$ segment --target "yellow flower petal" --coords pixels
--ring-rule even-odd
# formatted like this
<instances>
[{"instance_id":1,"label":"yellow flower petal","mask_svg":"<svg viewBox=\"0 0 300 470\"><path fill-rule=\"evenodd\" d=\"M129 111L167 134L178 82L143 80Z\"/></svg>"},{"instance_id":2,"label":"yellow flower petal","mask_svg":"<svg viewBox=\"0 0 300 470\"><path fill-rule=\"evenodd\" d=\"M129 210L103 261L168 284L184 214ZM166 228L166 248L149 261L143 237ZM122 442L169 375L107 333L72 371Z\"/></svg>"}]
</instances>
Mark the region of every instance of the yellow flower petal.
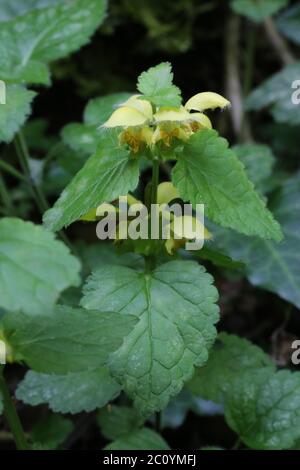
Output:
<instances>
[{"instance_id":1,"label":"yellow flower petal","mask_svg":"<svg viewBox=\"0 0 300 470\"><path fill-rule=\"evenodd\" d=\"M183 238L189 240L197 239L201 239L201 234L205 240L210 239L212 235L211 234L196 217L188 216L183 216L181 217L175 217L172 222L172 230L177 239Z\"/></svg>"},{"instance_id":2,"label":"yellow flower petal","mask_svg":"<svg viewBox=\"0 0 300 470\"><path fill-rule=\"evenodd\" d=\"M190 119L190 115L184 107L183 106L179 108L171 107L161 107L154 115L154 119L156 123L167 122L182 122L187 121Z\"/></svg>"},{"instance_id":3,"label":"yellow flower petal","mask_svg":"<svg viewBox=\"0 0 300 470\"><path fill-rule=\"evenodd\" d=\"M193 110L201 112L207 109L214 109L219 107L223 109L228 106L230 106L230 102L222 96L216 93L212 92L202 92L204 93L199 93L190 98L185 105L185 107L188 111Z\"/></svg>"},{"instance_id":4,"label":"yellow flower petal","mask_svg":"<svg viewBox=\"0 0 300 470\"><path fill-rule=\"evenodd\" d=\"M194 113L190 114L191 119L197 124L199 124L199 127L203 127L208 129L212 129L212 124L210 120L205 114L198 112L196 113Z\"/></svg>"},{"instance_id":5,"label":"yellow flower petal","mask_svg":"<svg viewBox=\"0 0 300 470\"><path fill-rule=\"evenodd\" d=\"M144 125L148 120L146 116L142 113L136 109L124 106L119 108L113 112L109 119L101 126L107 128L121 127L140 126Z\"/></svg>"},{"instance_id":6,"label":"yellow flower petal","mask_svg":"<svg viewBox=\"0 0 300 470\"><path fill-rule=\"evenodd\" d=\"M172 200L180 197L179 192L174 186L171 182L164 182L158 185L157 196L157 203L160 204L167 204Z\"/></svg>"},{"instance_id":7,"label":"yellow flower petal","mask_svg":"<svg viewBox=\"0 0 300 470\"><path fill-rule=\"evenodd\" d=\"M122 103L121 107L127 107L138 110L140 112L146 116L149 120L151 120L153 116L153 112L151 103L149 101L138 98L142 95L132 95L126 102Z\"/></svg>"}]
</instances>

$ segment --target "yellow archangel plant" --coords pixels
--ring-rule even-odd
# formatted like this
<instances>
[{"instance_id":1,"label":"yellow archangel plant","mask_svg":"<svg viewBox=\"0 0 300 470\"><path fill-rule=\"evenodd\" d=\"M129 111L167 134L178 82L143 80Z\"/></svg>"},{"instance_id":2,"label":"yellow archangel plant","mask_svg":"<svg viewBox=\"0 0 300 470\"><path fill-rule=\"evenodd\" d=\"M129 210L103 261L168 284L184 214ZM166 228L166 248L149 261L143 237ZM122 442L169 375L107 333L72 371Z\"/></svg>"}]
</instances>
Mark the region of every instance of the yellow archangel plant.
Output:
<instances>
[{"instance_id":1,"label":"yellow archangel plant","mask_svg":"<svg viewBox=\"0 0 300 470\"><path fill-rule=\"evenodd\" d=\"M229 101L219 94L211 92L203 92L195 95L188 100L184 106L176 107L166 106L156 107L141 95L133 95L116 109L102 127L107 129L120 127L122 129L119 135L119 140L121 144L128 144L133 153L137 153L145 145L151 148L158 142L162 142L166 147L170 147L174 138L184 141L187 141L192 134L202 129L212 129L212 123L204 111L209 109L224 108L230 105Z\"/></svg>"}]
</instances>

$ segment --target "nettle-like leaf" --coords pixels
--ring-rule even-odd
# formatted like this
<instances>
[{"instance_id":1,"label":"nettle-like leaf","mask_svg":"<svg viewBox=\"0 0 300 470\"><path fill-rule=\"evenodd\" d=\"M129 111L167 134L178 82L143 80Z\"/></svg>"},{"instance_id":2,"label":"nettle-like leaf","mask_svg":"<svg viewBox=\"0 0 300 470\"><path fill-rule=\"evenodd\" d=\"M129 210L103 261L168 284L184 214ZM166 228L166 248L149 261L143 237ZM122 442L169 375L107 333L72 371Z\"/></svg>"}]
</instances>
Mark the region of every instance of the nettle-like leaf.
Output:
<instances>
[{"instance_id":1,"label":"nettle-like leaf","mask_svg":"<svg viewBox=\"0 0 300 470\"><path fill-rule=\"evenodd\" d=\"M31 103L36 94L35 92L31 91L20 85L6 85L6 100L5 104L0 103L0 142L5 142L7 143L11 141L16 133L24 123L31 111Z\"/></svg>"},{"instance_id":2,"label":"nettle-like leaf","mask_svg":"<svg viewBox=\"0 0 300 470\"><path fill-rule=\"evenodd\" d=\"M103 366L107 361L109 354L120 347L124 337L128 335L136 323L136 319L132 315L122 316L116 313L105 313L98 311L87 311L83 309L75 309L65 306L56 306L50 315L32 317L19 313L7 313L0 322L4 337L12 351L13 356L16 361L24 361L29 367L38 372L48 373L65 374L69 372L78 372Z\"/></svg>"},{"instance_id":3,"label":"nettle-like leaf","mask_svg":"<svg viewBox=\"0 0 300 470\"><path fill-rule=\"evenodd\" d=\"M229 425L250 448L266 450L289 449L300 436L300 376L298 372L283 371L275 372L269 368L257 369L259 370L243 371L234 381L225 397L225 416Z\"/></svg>"},{"instance_id":4,"label":"nettle-like leaf","mask_svg":"<svg viewBox=\"0 0 300 470\"><path fill-rule=\"evenodd\" d=\"M108 136L106 142L100 147L94 155L90 157L82 168L63 192L53 208L47 211L44 216L44 222L47 228L55 231L60 230L63 226L67 226L78 219L92 208L97 206L104 202L110 202L119 196L135 189L138 183L139 175L139 163L137 159L132 157L127 149L119 146L115 140L110 140Z\"/></svg>"},{"instance_id":5,"label":"nettle-like leaf","mask_svg":"<svg viewBox=\"0 0 300 470\"><path fill-rule=\"evenodd\" d=\"M0 31L0 78L12 81L25 81L29 83L49 83L49 77L45 73L45 64L63 57L75 51L88 42L90 37L101 23L104 17L106 5L106 0L76 0L69 2L27 12L24 16L20 16L10 21L2 23Z\"/></svg>"},{"instance_id":6,"label":"nettle-like leaf","mask_svg":"<svg viewBox=\"0 0 300 470\"><path fill-rule=\"evenodd\" d=\"M125 391L132 397L138 410L145 416L163 408L168 402L171 396L179 393L185 381L192 377L194 366L201 366L207 361L209 349L213 343L216 335L214 324L218 321L217 292L212 283L212 278L202 266L190 261L173 261L159 267L152 273L146 273L122 266L105 266L98 270L88 279L81 304L86 308L91 309L97 308L119 312L126 316L131 313L140 319L126 338L120 349L110 356L109 364L113 375L124 387Z\"/></svg>"},{"instance_id":7,"label":"nettle-like leaf","mask_svg":"<svg viewBox=\"0 0 300 470\"><path fill-rule=\"evenodd\" d=\"M300 238L299 219L296 215L300 210L300 174L298 174L284 183L281 193L273 205L273 210L276 217L281 224L285 238L284 241L279 244L266 240L252 239L227 231L218 228L214 231L215 241L216 245L236 259L244 261L246 266L245 271L247 277L252 284L266 289L276 293L284 299L300 308L300 259L299 248Z\"/></svg>"},{"instance_id":8,"label":"nettle-like leaf","mask_svg":"<svg viewBox=\"0 0 300 470\"><path fill-rule=\"evenodd\" d=\"M300 63L299 61L285 67L282 71L276 74L256 88L248 97L246 101L246 108L249 110L259 110L265 107L271 107L270 110L272 115L277 122L290 124L293 125L300 125L300 119L299 106L293 101L293 95L297 90L292 87L293 83L299 79L300 73Z\"/></svg>"},{"instance_id":9,"label":"nettle-like leaf","mask_svg":"<svg viewBox=\"0 0 300 470\"><path fill-rule=\"evenodd\" d=\"M98 146L103 141L103 134L107 131L98 129L110 116L118 105L126 101L130 97L130 93L116 93L103 97L95 98L89 101L84 111L83 123L71 123L65 126L62 130L62 138L65 144L74 150L85 154L90 155L96 151Z\"/></svg>"},{"instance_id":10,"label":"nettle-like leaf","mask_svg":"<svg viewBox=\"0 0 300 470\"><path fill-rule=\"evenodd\" d=\"M296 4L287 10L280 14L280 15L277 19L276 24L280 32L284 34L287 38L295 42L296 44L300 44L300 5Z\"/></svg>"},{"instance_id":11,"label":"nettle-like leaf","mask_svg":"<svg viewBox=\"0 0 300 470\"><path fill-rule=\"evenodd\" d=\"M148 428L142 428L121 437L115 441L105 447L105 450L167 450L170 448L166 442L159 434Z\"/></svg>"},{"instance_id":12,"label":"nettle-like leaf","mask_svg":"<svg viewBox=\"0 0 300 470\"><path fill-rule=\"evenodd\" d=\"M90 412L98 408L102 408L110 401L114 400L119 394L121 390L120 386L111 376L106 366L104 366L96 369L86 370L75 373L69 373L65 375L45 374L32 371L27 372L25 378L19 385L16 392L17 399L32 406L36 406L42 404L47 404L53 412L70 413Z\"/></svg>"},{"instance_id":13,"label":"nettle-like leaf","mask_svg":"<svg viewBox=\"0 0 300 470\"><path fill-rule=\"evenodd\" d=\"M215 130L203 130L193 135L177 155L178 160L172 174L173 183L179 190L182 198L191 202L194 207L198 204L205 204L205 215L213 221L225 227L231 228L239 232L249 235L254 235L264 238L279 241L283 238L280 227L266 207L264 202L254 190L252 182L248 179L243 166L239 161L233 151L228 148L228 142L224 139L219 137Z\"/></svg>"},{"instance_id":14,"label":"nettle-like leaf","mask_svg":"<svg viewBox=\"0 0 300 470\"><path fill-rule=\"evenodd\" d=\"M110 410L106 408L104 409L100 410L97 417L97 421L100 427L102 433L107 439L112 440L118 439L120 437L128 434L139 429L143 425L143 421L135 408L132 408L124 406L119 406L113 405Z\"/></svg>"},{"instance_id":15,"label":"nettle-like leaf","mask_svg":"<svg viewBox=\"0 0 300 470\"><path fill-rule=\"evenodd\" d=\"M270 178L275 162L275 158L271 148L267 145L255 144L242 144L234 146L232 149L244 166L249 179L253 182L256 189L263 193L268 189L268 179Z\"/></svg>"},{"instance_id":16,"label":"nettle-like leaf","mask_svg":"<svg viewBox=\"0 0 300 470\"><path fill-rule=\"evenodd\" d=\"M173 74L171 64L167 62L165 62L149 69L141 74L138 79L137 88L144 96L144 98L150 101L157 106L180 106L181 102L181 93L178 87L173 84Z\"/></svg>"},{"instance_id":17,"label":"nettle-like leaf","mask_svg":"<svg viewBox=\"0 0 300 470\"><path fill-rule=\"evenodd\" d=\"M257 22L261 22L266 18L276 13L281 9L287 5L289 0L231 0L231 7L233 11L237 13L245 16Z\"/></svg>"},{"instance_id":18,"label":"nettle-like leaf","mask_svg":"<svg viewBox=\"0 0 300 470\"><path fill-rule=\"evenodd\" d=\"M34 444L34 449L39 448L51 450L58 448L66 439L73 430L74 426L71 420L59 415L51 414L44 417L39 421L35 424L31 432L31 439Z\"/></svg>"},{"instance_id":19,"label":"nettle-like leaf","mask_svg":"<svg viewBox=\"0 0 300 470\"><path fill-rule=\"evenodd\" d=\"M192 379L188 384L188 388L195 394L200 396L205 399L219 403L223 402L226 391L230 391L235 378L245 370L256 370L265 367L276 368L270 357L261 349L247 340L234 335L230 335L225 333L220 333L216 342L210 354L208 362L204 367L197 369L196 373Z\"/></svg>"},{"instance_id":20,"label":"nettle-like leaf","mask_svg":"<svg viewBox=\"0 0 300 470\"><path fill-rule=\"evenodd\" d=\"M80 282L79 272L80 264L78 260L70 254L69 249L60 241L55 240L53 235L40 226L14 218L1 218L0 223L0 261L1 265L0 280L0 306L8 310L16 311L21 310L31 315L43 314L48 312L57 300L61 292L71 286L77 286Z\"/></svg>"}]
</instances>

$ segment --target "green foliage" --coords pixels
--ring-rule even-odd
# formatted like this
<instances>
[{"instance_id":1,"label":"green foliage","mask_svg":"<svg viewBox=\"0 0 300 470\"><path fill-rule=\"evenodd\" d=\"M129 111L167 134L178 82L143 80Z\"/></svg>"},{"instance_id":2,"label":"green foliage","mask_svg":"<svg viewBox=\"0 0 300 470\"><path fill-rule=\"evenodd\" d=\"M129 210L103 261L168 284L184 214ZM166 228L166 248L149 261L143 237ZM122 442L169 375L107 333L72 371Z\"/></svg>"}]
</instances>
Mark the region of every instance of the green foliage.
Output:
<instances>
[{"instance_id":1,"label":"green foliage","mask_svg":"<svg viewBox=\"0 0 300 470\"><path fill-rule=\"evenodd\" d=\"M281 224L285 236L284 241L279 244L266 240L252 239L221 230L215 231L215 243L226 252L230 254L233 258L242 260L245 264L245 273L252 284L266 289L272 291L296 306L300 308L300 263L298 245L299 247L299 228L298 219L295 220L295 214L299 213L300 207L300 175L298 174L287 181L273 204L273 210L277 219Z\"/></svg>"},{"instance_id":2,"label":"green foliage","mask_svg":"<svg viewBox=\"0 0 300 470\"><path fill-rule=\"evenodd\" d=\"M92 369L74 373L69 373L64 375L46 374L30 371L26 375L24 379L19 385L16 394L17 399L21 400L25 403L34 406L46 403L54 412L67 413L71 413L90 412L98 408L102 408L110 401L115 399L120 394L120 386L111 377L106 367L101 367L96 369Z\"/></svg>"},{"instance_id":3,"label":"green foliage","mask_svg":"<svg viewBox=\"0 0 300 470\"><path fill-rule=\"evenodd\" d=\"M173 85L173 75L171 65L170 63L166 62L151 68L147 71L142 73L139 77L137 87L139 92L143 94L145 99L147 99L157 106L179 106L181 103L181 94L179 88Z\"/></svg>"},{"instance_id":4,"label":"green foliage","mask_svg":"<svg viewBox=\"0 0 300 470\"><path fill-rule=\"evenodd\" d=\"M244 165L249 179L254 183L255 189L262 193L264 193L268 188L268 181L272 173L275 162L275 157L271 148L266 145L254 144L241 144L233 147L233 150L239 159Z\"/></svg>"},{"instance_id":5,"label":"green foliage","mask_svg":"<svg viewBox=\"0 0 300 470\"><path fill-rule=\"evenodd\" d=\"M31 433L31 438L34 443L35 448L41 448L44 450L50 450L58 448L64 442L68 436L73 430L74 426L71 420L65 418L59 415L51 414L40 420L34 427Z\"/></svg>"},{"instance_id":6,"label":"green foliage","mask_svg":"<svg viewBox=\"0 0 300 470\"><path fill-rule=\"evenodd\" d=\"M134 400L136 406L142 414L147 415L163 408L169 400L170 396L177 394L181 389L185 381L191 377L195 366L203 365L208 357L208 350L213 343L216 333L214 325L218 319L218 309L215 303L217 299L217 291L212 285L212 279L202 267L193 262L173 261L159 267L151 274L120 266L111 266L98 269L88 281L84 289L84 296L81 303L85 308L94 309L113 310L125 314L132 313L140 320L127 337L120 349L111 356L109 361L112 374L123 386L125 390Z\"/></svg>"},{"instance_id":7,"label":"green foliage","mask_svg":"<svg viewBox=\"0 0 300 470\"><path fill-rule=\"evenodd\" d=\"M111 201L120 195L125 195L137 187L139 175L139 168L137 159L132 158L128 150L120 147L114 139L108 137L99 150L89 158L83 168L79 171L75 177L63 192L53 208L46 212L44 218L44 222L47 228L56 231L72 223L88 212L91 208L96 207L102 203Z\"/></svg>"},{"instance_id":8,"label":"green foliage","mask_svg":"<svg viewBox=\"0 0 300 470\"><path fill-rule=\"evenodd\" d=\"M269 368L241 372L232 385L225 398L225 413L226 419L231 428L236 431L242 440L251 448L269 450L290 448L300 436L300 415L299 411L300 399L299 389L300 385L300 374L296 372L284 371L275 372Z\"/></svg>"},{"instance_id":9,"label":"green foliage","mask_svg":"<svg viewBox=\"0 0 300 470\"><path fill-rule=\"evenodd\" d=\"M1 218L0 223L0 260L1 264L0 285L0 306L11 311L22 310L30 315L42 315L48 312L58 299L61 292L70 286L77 286L80 281L79 276L80 264L78 260L70 254L69 250L62 242L55 240L54 236L41 227L15 218ZM16 288L18 293L16 296Z\"/></svg>"},{"instance_id":10,"label":"green foliage","mask_svg":"<svg viewBox=\"0 0 300 470\"><path fill-rule=\"evenodd\" d=\"M280 14L280 15L277 19L276 23L279 30L281 32L289 39L296 43L296 44L300 44L300 5L296 4L284 12Z\"/></svg>"},{"instance_id":11,"label":"green foliage","mask_svg":"<svg viewBox=\"0 0 300 470\"><path fill-rule=\"evenodd\" d=\"M282 234L279 225L274 219L271 213L267 210L263 201L254 190L253 185L248 179L243 167L234 154L228 147L227 141L219 137L216 131L210 130L204 130L193 135L178 154L178 161L173 171L172 178L175 185L179 190L182 198L191 202L195 208L197 204L205 204L205 213L210 219L224 227L228 227L248 235L254 235L269 239L281 240Z\"/></svg>"},{"instance_id":12,"label":"green foliage","mask_svg":"<svg viewBox=\"0 0 300 470\"><path fill-rule=\"evenodd\" d=\"M132 432L122 437L121 437L105 447L105 450L168 450L169 447L165 440L158 434L150 429L146 428L143 428Z\"/></svg>"},{"instance_id":13,"label":"green foliage","mask_svg":"<svg viewBox=\"0 0 300 470\"><path fill-rule=\"evenodd\" d=\"M22 0L1 0L0 21L8 21L16 17L21 16L32 10L41 9L60 2L60 0L26 0L26 3Z\"/></svg>"},{"instance_id":14,"label":"green foliage","mask_svg":"<svg viewBox=\"0 0 300 470\"><path fill-rule=\"evenodd\" d=\"M295 125L300 124L300 116L298 106L293 103L292 96L296 90L292 88L292 84L299 79L300 69L300 63L298 61L285 67L284 69L267 80L254 90L250 94L246 101L247 110L259 110L265 107L270 107L270 110L273 117L277 122Z\"/></svg>"},{"instance_id":15,"label":"green foliage","mask_svg":"<svg viewBox=\"0 0 300 470\"><path fill-rule=\"evenodd\" d=\"M24 361L29 367L38 372L62 374L83 371L87 368L94 369L104 365L107 361L109 354L119 348L123 341L124 336L128 334L136 323L136 319L131 315L123 316L110 312L105 314L98 311L88 311L81 309L75 309L65 306L56 306L50 315L32 317L24 314L8 313L1 319L1 328L5 339L12 350L14 359L18 361Z\"/></svg>"},{"instance_id":16,"label":"green foliage","mask_svg":"<svg viewBox=\"0 0 300 470\"><path fill-rule=\"evenodd\" d=\"M274 368L271 359L259 348L251 343L247 340L234 335L229 335L226 333L220 333L211 353L207 364L203 367L198 369L192 380L188 383L188 387L194 394L199 395L204 398L219 403L224 402L224 394L231 391L233 381L246 370L252 371L265 367Z\"/></svg>"},{"instance_id":17,"label":"green foliage","mask_svg":"<svg viewBox=\"0 0 300 470\"><path fill-rule=\"evenodd\" d=\"M234 12L245 16L251 19L256 22L261 22L266 18L276 13L288 4L288 0L231 0L231 6Z\"/></svg>"},{"instance_id":18,"label":"green foliage","mask_svg":"<svg viewBox=\"0 0 300 470\"><path fill-rule=\"evenodd\" d=\"M127 407L123 406L113 406L110 408L106 408L100 411L97 418L98 423L101 429L101 433L109 440L114 440L133 432L139 429L143 425L143 421L134 408Z\"/></svg>"},{"instance_id":19,"label":"green foliage","mask_svg":"<svg viewBox=\"0 0 300 470\"><path fill-rule=\"evenodd\" d=\"M99 128L109 117L112 113L117 105L120 104L128 99L130 95L129 93L117 93L103 97L95 98L89 101L84 111L83 123L71 123L64 127L62 131L62 138L65 144L74 150L89 155L96 152L98 146L103 140L103 130L101 133Z\"/></svg>"},{"instance_id":20,"label":"green foliage","mask_svg":"<svg viewBox=\"0 0 300 470\"><path fill-rule=\"evenodd\" d=\"M25 81L29 83L49 83L49 77L46 71L45 64L63 57L78 49L88 42L90 37L103 20L106 2L102 0L76 0L71 2L49 6L46 8L29 11L24 15L3 23L0 32L0 77L12 81Z\"/></svg>"},{"instance_id":21,"label":"green foliage","mask_svg":"<svg viewBox=\"0 0 300 470\"><path fill-rule=\"evenodd\" d=\"M26 88L20 85L6 85L6 103L0 105L0 142L10 142L16 133L24 123L31 111L31 103L36 94L35 92L27 90Z\"/></svg>"}]
</instances>

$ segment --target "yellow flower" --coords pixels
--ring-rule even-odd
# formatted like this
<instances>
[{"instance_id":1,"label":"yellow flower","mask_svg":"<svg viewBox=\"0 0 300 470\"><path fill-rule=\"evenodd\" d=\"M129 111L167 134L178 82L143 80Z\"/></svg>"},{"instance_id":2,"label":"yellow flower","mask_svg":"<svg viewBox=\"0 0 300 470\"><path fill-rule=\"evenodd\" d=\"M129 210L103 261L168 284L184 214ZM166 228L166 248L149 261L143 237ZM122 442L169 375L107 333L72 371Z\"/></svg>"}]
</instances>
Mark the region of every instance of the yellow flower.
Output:
<instances>
[{"instance_id":1,"label":"yellow flower","mask_svg":"<svg viewBox=\"0 0 300 470\"><path fill-rule=\"evenodd\" d=\"M219 94L211 92L205 92L196 94L186 102L185 106L175 107L159 107L153 110L152 104L140 95L134 95L116 109L102 127L107 128L114 128L119 127L123 129L120 133L119 138L120 144L127 144L135 154L145 146L152 148L156 144L160 142L167 147L170 147L174 139L187 141L193 133L203 129L211 129L212 125L211 120L202 112L209 109L224 108L230 105L230 102Z\"/></svg>"},{"instance_id":2,"label":"yellow flower","mask_svg":"<svg viewBox=\"0 0 300 470\"><path fill-rule=\"evenodd\" d=\"M167 252L171 255L185 244L186 241L191 240L200 239L196 236L202 233L204 240L208 240L212 238L211 234L202 224L196 217L186 215L177 217L175 216L170 224L171 237L166 241L165 245Z\"/></svg>"}]
</instances>

